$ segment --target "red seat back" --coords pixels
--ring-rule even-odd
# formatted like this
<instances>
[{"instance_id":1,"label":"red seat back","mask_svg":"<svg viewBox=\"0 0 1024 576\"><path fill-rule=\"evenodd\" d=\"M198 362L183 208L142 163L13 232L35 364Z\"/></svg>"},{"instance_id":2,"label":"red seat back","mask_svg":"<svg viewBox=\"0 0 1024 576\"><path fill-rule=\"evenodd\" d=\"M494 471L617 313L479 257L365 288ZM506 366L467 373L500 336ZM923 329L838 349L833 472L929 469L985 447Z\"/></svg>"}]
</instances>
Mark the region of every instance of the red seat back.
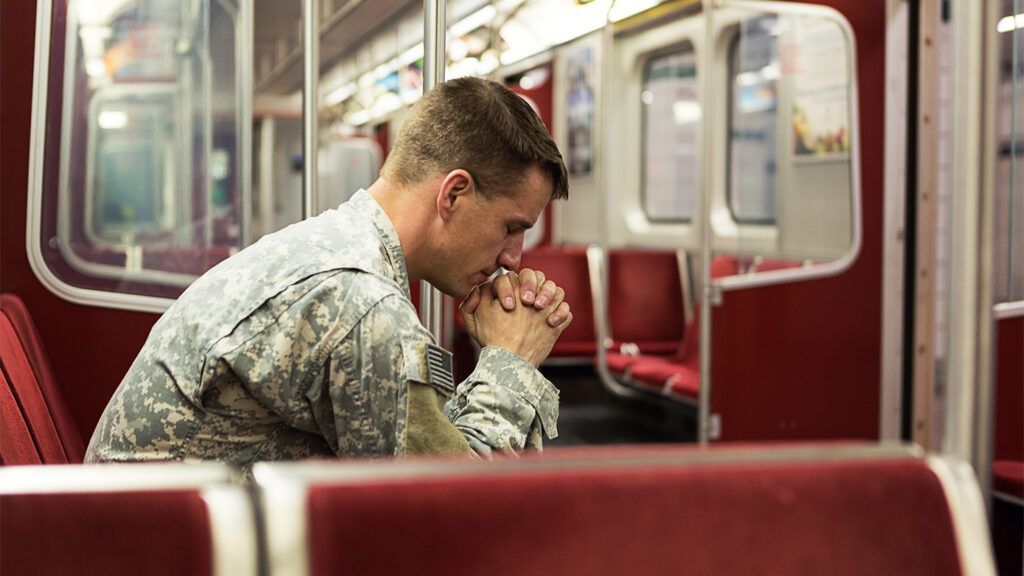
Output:
<instances>
[{"instance_id":1,"label":"red seat back","mask_svg":"<svg viewBox=\"0 0 1024 576\"><path fill-rule=\"evenodd\" d=\"M245 489L232 484L236 477L230 467L214 464L138 463L134 464L21 466L0 468L0 574L74 575L144 574L149 575L191 575L234 574L252 576L257 573L258 555L253 503Z\"/></svg>"},{"instance_id":2,"label":"red seat back","mask_svg":"<svg viewBox=\"0 0 1024 576\"><path fill-rule=\"evenodd\" d=\"M684 333L684 307L678 259L674 250L614 249L609 252L608 269L608 309L612 339L617 342L628 342L637 344L642 353L661 353L670 352L676 348Z\"/></svg>"},{"instance_id":3,"label":"red seat back","mask_svg":"<svg viewBox=\"0 0 1024 576\"><path fill-rule=\"evenodd\" d=\"M565 460L555 451L509 463L416 462L369 465L326 463L298 483L305 491L304 535L271 526L269 549L281 551L284 559L295 546L307 546L310 574L466 574L513 575L726 574L961 575L958 531L941 477L921 458L865 455L845 460L842 449L831 445L819 451L829 459L787 457L787 450L685 450L612 451L610 458L591 450ZM275 515L273 489L290 485L280 478L269 486L270 517ZM984 523L984 511L980 506L963 515ZM295 502L281 499L282 510L295 508ZM982 550L982 561L991 564L991 555ZM282 472L303 473L296 466ZM401 553L395 553L395 542L401 542ZM453 555L453 549L473 552Z\"/></svg>"},{"instance_id":4,"label":"red seat back","mask_svg":"<svg viewBox=\"0 0 1024 576\"><path fill-rule=\"evenodd\" d=\"M84 453L84 444L56 383L40 337L22 301L13 294L0 295L0 364L4 375L3 388L0 392L0 407L4 417L3 430L6 436L0 443L0 460L4 464L43 464L81 463Z\"/></svg>"},{"instance_id":5,"label":"red seat back","mask_svg":"<svg viewBox=\"0 0 1024 576\"><path fill-rule=\"evenodd\" d=\"M586 251L585 247L545 247L522 253L521 268L529 268L542 271L550 279L565 290L566 300L570 305L573 315L573 321L561 335L552 350L551 357L592 357L596 352L596 334L593 315L593 308Z\"/></svg>"},{"instance_id":6,"label":"red seat back","mask_svg":"<svg viewBox=\"0 0 1024 576\"><path fill-rule=\"evenodd\" d=\"M163 491L159 492L118 492L0 495L0 530L3 534L0 550L0 571L4 574L64 575L69 574L145 574L149 575L212 574L211 539L206 507L197 491Z\"/></svg>"}]
</instances>

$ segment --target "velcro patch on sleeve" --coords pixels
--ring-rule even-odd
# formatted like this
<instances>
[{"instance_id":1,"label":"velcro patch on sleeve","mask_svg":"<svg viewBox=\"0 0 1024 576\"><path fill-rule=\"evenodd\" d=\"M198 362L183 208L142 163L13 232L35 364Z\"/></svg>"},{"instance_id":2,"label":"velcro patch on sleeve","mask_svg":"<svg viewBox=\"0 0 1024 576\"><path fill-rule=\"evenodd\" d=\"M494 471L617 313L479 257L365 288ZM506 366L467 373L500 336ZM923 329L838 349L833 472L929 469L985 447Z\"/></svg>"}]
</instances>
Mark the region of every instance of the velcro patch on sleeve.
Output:
<instances>
[{"instance_id":1,"label":"velcro patch on sleeve","mask_svg":"<svg viewBox=\"0 0 1024 576\"><path fill-rule=\"evenodd\" d=\"M453 357L451 353L444 349L426 341L408 341L402 343L404 359L403 375L407 380L418 382L432 386L438 391L451 398L455 391L453 371Z\"/></svg>"},{"instance_id":2,"label":"velcro patch on sleeve","mask_svg":"<svg viewBox=\"0 0 1024 576\"><path fill-rule=\"evenodd\" d=\"M453 357L450 352L438 346L431 344L426 344L426 351L428 371L430 382L439 390L450 396L455 393L455 387L453 371Z\"/></svg>"}]
</instances>

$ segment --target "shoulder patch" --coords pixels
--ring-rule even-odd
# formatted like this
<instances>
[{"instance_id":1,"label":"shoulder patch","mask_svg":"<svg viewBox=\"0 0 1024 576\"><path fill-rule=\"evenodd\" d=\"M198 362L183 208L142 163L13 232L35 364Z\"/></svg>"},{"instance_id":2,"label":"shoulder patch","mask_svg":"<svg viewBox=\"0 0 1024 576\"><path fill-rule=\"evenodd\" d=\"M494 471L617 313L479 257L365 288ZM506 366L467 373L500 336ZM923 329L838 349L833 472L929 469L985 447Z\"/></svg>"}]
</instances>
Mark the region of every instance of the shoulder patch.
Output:
<instances>
[{"instance_id":1,"label":"shoulder patch","mask_svg":"<svg viewBox=\"0 0 1024 576\"><path fill-rule=\"evenodd\" d=\"M446 350L427 341L407 341L402 343L404 359L404 375L406 379L430 385L447 397L451 397L455 391L452 354Z\"/></svg>"},{"instance_id":2,"label":"shoulder patch","mask_svg":"<svg viewBox=\"0 0 1024 576\"><path fill-rule=\"evenodd\" d=\"M438 389L450 397L455 391L455 386L453 372L453 357L452 353L438 346L427 343L426 346L428 373L431 383Z\"/></svg>"}]
</instances>

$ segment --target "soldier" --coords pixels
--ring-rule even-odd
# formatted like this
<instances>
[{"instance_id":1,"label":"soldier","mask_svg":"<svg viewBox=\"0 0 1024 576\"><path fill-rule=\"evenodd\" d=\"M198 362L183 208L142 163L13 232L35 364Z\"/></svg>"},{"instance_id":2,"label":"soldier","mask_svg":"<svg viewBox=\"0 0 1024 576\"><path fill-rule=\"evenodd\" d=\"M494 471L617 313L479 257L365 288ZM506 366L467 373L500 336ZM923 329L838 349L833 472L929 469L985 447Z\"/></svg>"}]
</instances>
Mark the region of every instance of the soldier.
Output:
<instances>
[{"instance_id":1,"label":"soldier","mask_svg":"<svg viewBox=\"0 0 1024 576\"><path fill-rule=\"evenodd\" d=\"M444 83L424 96L404 123L378 181L339 207L266 237L217 266L193 283L161 318L104 411L87 451L87 462L158 460L217 460L238 464L248 477L253 462L318 456L396 456L408 453L463 453L481 455L542 447L542 437L557 435L558 390L536 370L572 317L562 290L532 269L487 280L499 267L518 268L525 230L534 224L550 200L567 197L566 169L556 145L527 103L499 84L466 77ZM424 279L451 296L467 296L461 310L469 333L482 347L476 370L456 388L451 376L451 357L420 324L409 295L409 284Z\"/></svg>"}]
</instances>

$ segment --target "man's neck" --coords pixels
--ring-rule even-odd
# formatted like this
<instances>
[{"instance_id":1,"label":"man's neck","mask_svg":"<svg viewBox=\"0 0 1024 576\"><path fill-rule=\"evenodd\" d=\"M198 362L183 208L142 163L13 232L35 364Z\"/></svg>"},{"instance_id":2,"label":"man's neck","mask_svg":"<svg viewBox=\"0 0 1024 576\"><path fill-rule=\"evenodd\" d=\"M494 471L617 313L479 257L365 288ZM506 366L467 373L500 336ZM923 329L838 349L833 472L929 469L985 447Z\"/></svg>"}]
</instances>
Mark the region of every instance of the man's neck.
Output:
<instances>
[{"instance_id":1,"label":"man's neck","mask_svg":"<svg viewBox=\"0 0 1024 576\"><path fill-rule=\"evenodd\" d=\"M432 203L422 201L417 197L427 192L417 187L399 187L381 177L366 190L378 203L389 219L397 233L404 257L410 283L418 282L423 277L418 264L424 260L423 255L427 251L429 237L428 232L433 212L428 211Z\"/></svg>"}]
</instances>

